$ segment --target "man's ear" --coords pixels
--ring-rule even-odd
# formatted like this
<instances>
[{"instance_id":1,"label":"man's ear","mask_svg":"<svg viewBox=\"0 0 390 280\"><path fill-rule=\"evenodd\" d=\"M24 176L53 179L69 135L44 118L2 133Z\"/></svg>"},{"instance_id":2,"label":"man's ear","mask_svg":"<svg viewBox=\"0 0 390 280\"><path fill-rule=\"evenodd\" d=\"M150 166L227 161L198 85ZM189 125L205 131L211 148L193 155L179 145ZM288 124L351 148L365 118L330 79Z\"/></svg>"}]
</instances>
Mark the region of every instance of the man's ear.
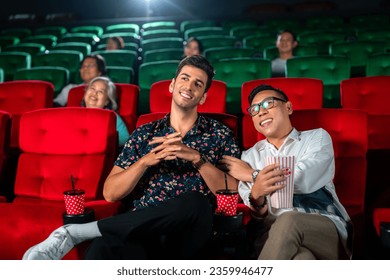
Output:
<instances>
[{"instance_id":1,"label":"man's ear","mask_svg":"<svg viewBox=\"0 0 390 280\"><path fill-rule=\"evenodd\" d=\"M207 98L207 92L205 92L202 97L200 101L199 100L199 105L203 105L205 102Z\"/></svg>"},{"instance_id":2,"label":"man's ear","mask_svg":"<svg viewBox=\"0 0 390 280\"><path fill-rule=\"evenodd\" d=\"M175 79L173 78L169 86L169 92L172 93L173 93L174 83L175 83Z\"/></svg>"},{"instance_id":3,"label":"man's ear","mask_svg":"<svg viewBox=\"0 0 390 280\"><path fill-rule=\"evenodd\" d=\"M298 41L294 41L293 46L293 48L296 48L298 45Z\"/></svg>"},{"instance_id":4,"label":"man's ear","mask_svg":"<svg viewBox=\"0 0 390 280\"><path fill-rule=\"evenodd\" d=\"M293 112L292 104L289 100L288 102L287 100L286 107L288 111L288 113L290 116Z\"/></svg>"}]
</instances>

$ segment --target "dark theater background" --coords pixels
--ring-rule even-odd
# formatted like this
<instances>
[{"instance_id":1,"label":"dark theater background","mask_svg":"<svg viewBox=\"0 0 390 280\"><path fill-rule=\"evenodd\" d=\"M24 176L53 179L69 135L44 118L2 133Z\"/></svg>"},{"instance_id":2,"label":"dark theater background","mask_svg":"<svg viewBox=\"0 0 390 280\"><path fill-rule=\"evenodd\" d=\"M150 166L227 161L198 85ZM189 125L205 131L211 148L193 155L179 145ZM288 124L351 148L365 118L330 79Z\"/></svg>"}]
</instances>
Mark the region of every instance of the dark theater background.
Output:
<instances>
[{"instance_id":1,"label":"dark theater background","mask_svg":"<svg viewBox=\"0 0 390 280\"><path fill-rule=\"evenodd\" d=\"M271 78L271 60L277 56L275 41L277 32L284 29L292 30L297 37L299 44L291 64L286 66L286 78L317 79L321 81L319 91L311 92L307 84L276 84L288 93L297 94L294 110L316 109L336 112L322 124L331 130L337 153L335 183L340 199L354 221L353 259L390 259L390 173L387 168L390 157L390 106L390 0L307 1L303 0L166 0L13 0L3 4L0 10L0 110L13 116L11 132L4 130L11 126L6 120L0 138L0 259L20 259L22 252L32 244L25 229L35 224L34 232L47 232L52 225L24 220L24 201L34 198L36 203L60 203L48 195L32 195L28 189L29 179L20 175L22 179L16 180L18 172L27 166L18 166L19 157L23 152L19 146L19 120L21 115L32 110L55 107L52 98L32 105L30 91L18 97L7 103L7 86L14 81L29 80L41 80L52 83L51 96L56 96L65 85L82 83L78 74L81 58L92 53L101 53L106 59L108 74L118 86L122 101L118 110L131 133L138 124L141 116L160 109L164 101L159 99L152 101L152 84L172 78L178 62L182 57L183 45L189 37L203 38L204 54L216 67L216 80L220 80L226 94L226 106L221 106L224 113L230 115L242 149L248 149L261 137L253 130L251 120L245 109L246 99L242 99L244 83L254 80ZM225 232L225 236L218 235L214 258L247 258L240 249L241 236ZM356 121L347 122L338 120L338 112L345 109L361 111L364 115L361 131L352 131L351 126ZM125 46L119 58L105 53L106 39L114 33L123 37ZM75 63L63 57L54 62L44 58L60 50L78 54ZM20 220L19 228L4 234L7 218L5 212ZM125 103L127 90L139 93L133 107ZM53 67L41 76L33 76L31 70L43 67ZM308 94L320 94L319 104L309 103ZM53 78L58 68L65 69L65 78ZM11 51L24 57L20 63L15 56L8 61ZM239 66L227 63L231 61L243 61ZM80 100L76 98L71 106L80 106ZM71 259L81 257L78 253L72 252ZM93 202L101 197L97 196L88 198ZM96 185L97 191L101 186L102 178ZM357 96L363 96L357 102L352 99ZM46 179L34 177L35 182ZM78 89L82 96L84 88ZM304 58L313 58L310 62ZM310 126L308 121L303 126Z\"/></svg>"}]
</instances>

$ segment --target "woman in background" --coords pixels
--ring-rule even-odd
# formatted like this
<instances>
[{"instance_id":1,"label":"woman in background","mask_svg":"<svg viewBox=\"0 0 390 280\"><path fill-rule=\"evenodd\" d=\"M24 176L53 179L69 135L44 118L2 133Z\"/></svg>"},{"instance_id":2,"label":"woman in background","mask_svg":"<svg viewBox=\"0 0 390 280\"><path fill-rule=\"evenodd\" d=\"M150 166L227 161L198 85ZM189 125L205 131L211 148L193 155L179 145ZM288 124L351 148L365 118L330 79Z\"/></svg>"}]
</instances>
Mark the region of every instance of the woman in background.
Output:
<instances>
[{"instance_id":1,"label":"woman in background","mask_svg":"<svg viewBox=\"0 0 390 280\"><path fill-rule=\"evenodd\" d=\"M184 46L184 50L183 56L185 57L202 54L203 50L203 47L200 41L197 39L193 37L189 38Z\"/></svg>"},{"instance_id":2,"label":"woman in background","mask_svg":"<svg viewBox=\"0 0 390 280\"><path fill-rule=\"evenodd\" d=\"M97 54L85 56L81 63L79 73L80 71L80 77L84 84L88 84L92 79L98 76L103 76L107 75L106 64L104 58L100 55ZM65 86L54 100L55 107L66 106L70 89L79 85L80 84L69 84Z\"/></svg>"},{"instance_id":3,"label":"woman in background","mask_svg":"<svg viewBox=\"0 0 390 280\"><path fill-rule=\"evenodd\" d=\"M116 112L118 108L118 104L115 85L108 77L98 76L91 80L89 84L86 89L82 102L82 106L89 108L99 108L112 110ZM117 112L116 114L117 118L116 127L118 134L118 139L119 147L124 146L129 137L129 133L126 125Z\"/></svg>"},{"instance_id":4,"label":"woman in background","mask_svg":"<svg viewBox=\"0 0 390 280\"><path fill-rule=\"evenodd\" d=\"M111 36L113 37L109 37L106 42L106 50L115 50L124 49L125 45L123 38L119 36Z\"/></svg>"}]
</instances>

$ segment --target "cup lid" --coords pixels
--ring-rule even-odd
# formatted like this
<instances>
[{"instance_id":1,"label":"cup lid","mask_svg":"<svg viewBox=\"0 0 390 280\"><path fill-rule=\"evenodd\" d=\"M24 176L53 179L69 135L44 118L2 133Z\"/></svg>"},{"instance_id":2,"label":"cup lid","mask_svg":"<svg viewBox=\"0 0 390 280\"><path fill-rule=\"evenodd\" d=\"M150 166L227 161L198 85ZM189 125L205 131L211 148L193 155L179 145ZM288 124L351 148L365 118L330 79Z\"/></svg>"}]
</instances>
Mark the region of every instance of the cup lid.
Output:
<instances>
[{"instance_id":1,"label":"cup lid","mask_svg":"<svg viewBox=\"0 0 390 280\"><path fill-rule=\"evenodd\" d=\"M230 189L226 190L227 189L221 189L216 191L217 194L230 195L234 195L238 194L238 191Z\"/></svg>"},{"instance_id":2,"label":"cup lid","mask_svg":"<svg viewBox=\"0 0 390 280\"><path fill-rule=\"evenodd\" d=\"M69 189L71 190L67 190L62 193L65 195L80 195L85 194L85 190L79 189L74 189L76 190Z\"/></svg>"}]
</instances>

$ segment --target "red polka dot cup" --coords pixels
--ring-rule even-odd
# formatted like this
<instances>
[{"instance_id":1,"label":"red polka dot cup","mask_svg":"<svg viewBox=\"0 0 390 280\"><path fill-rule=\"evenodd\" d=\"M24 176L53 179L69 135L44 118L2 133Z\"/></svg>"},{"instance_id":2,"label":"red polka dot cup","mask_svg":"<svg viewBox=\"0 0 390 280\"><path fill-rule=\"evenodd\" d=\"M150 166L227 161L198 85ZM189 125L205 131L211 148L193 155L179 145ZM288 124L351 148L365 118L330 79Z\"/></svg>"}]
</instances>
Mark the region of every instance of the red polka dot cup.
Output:
<instances>
[{"instance_id":1,"label":"red polka dot cup","mask_svg":"<svg viewBox=\"0 0 390 280\"><path fill-rule=\"evenodd\" d=\"M74 190L70 190L64 191L64 196L66 212L69 215L79 215L84 214L84 213L85 191L80 189L76 189Z\"/></svg>"},{"instance_id":2,"label":"red polka dot cup","mask_svg":"<svg viewBox=\"0 0 390 280\"><path fill-rule=\"evenodd\" d=\"M217 190L216 194L217 200L217 205L216 214L218 214L226 216L235 216L237 213L238 196L238 192L233 190L228 190L225 189L221 190Z\"/></svg>"}]
</instances>

